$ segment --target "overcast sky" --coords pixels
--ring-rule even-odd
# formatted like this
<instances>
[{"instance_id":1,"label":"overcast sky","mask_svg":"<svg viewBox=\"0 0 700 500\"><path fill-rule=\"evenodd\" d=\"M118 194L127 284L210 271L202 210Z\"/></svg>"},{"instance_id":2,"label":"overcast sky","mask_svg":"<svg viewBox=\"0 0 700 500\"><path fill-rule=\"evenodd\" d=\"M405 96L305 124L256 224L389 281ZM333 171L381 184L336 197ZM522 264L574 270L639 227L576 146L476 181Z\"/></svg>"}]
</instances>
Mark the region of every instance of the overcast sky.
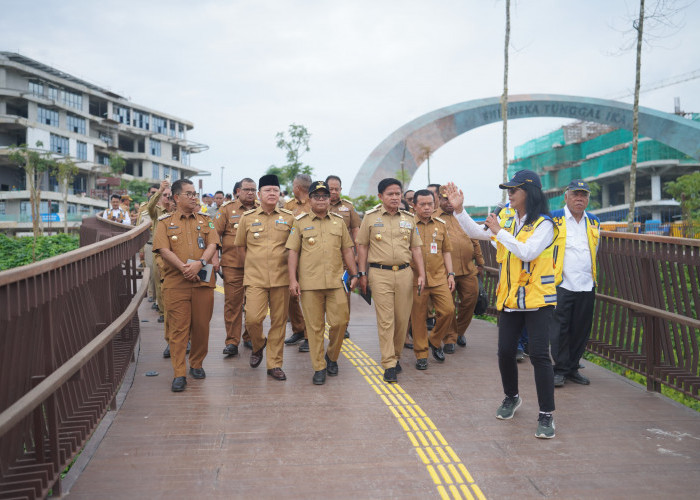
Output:
<instances>
[{"instance_id":1,"label":"overcast sky","mask_svg":"<svg viewBox=\"0 0 700 500\"><path fill-rule=\"evenodd\" d=\"M416 117L448 105L502 94L505 0L355 1L346 2L287 0L215 1L79 1L1 0L0 49L20 53L107 88L139 104L193 121L195 127L187 138L209 145L209 151L192 156L192 166L213 172L204 180L205 191L219 190L224 165L224 191L230 191L234 182L245 175L257 179L271 164L284 164L284 154L275 147L275 134L293 123L305 125L311 133L311 151L304 157L319 179L331 173L341 175L346 193L367 155L390 133ZM634 51L620 52L634 35L628 31L639 2L632 0L513 0L511 25L510 94L549 93L611 98L632 90L634 83ZM501 152L501 124L493 124L464 134L437 150L431 160L431 182L453 180L464 187L468 204L492 204L500 200ZM679 27L646 47L643 57L642 83L651 83L700 69L700 4L686 0L687 7L675 20ZM680 97L682 110L700 112L700 78L642 94L641 105L671 112L675 95ZM509 149L528 140L558 128L565 120L543 119L512 120L509 124ZM410 187L419 188L428 184L425 163L415 175Z\"/></svg>"}]
</instances>

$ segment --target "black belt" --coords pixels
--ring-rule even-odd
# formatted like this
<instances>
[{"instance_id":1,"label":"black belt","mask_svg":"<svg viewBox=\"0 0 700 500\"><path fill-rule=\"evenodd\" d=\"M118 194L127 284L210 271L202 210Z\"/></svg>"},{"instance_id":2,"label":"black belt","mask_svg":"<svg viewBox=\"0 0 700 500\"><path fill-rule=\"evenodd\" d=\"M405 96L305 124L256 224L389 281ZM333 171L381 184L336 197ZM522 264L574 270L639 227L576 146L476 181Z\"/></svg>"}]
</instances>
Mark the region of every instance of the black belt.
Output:
<instances>
[{"instance_id":1,"label":"black belt","mask_svg":"<svg viewBox=\"0 0 700 500\"><path fill-rule=\"evenodd\" d=\"M147 244L152 245L152 241L148 241Z\"/></svg>"},{"instance_id":2,"label":"black belt","mask_svg":"<svg viewBox=\"0 0 700 500\"><path fill-rule=\"evenodd\" d=\"M369 266L373 268L377 268L387 270L391 270L396 271L404 269L410 265L411 264L407 263L400 265L392 265L394 266L385 265L374 263L370 263Z\"/></svg>"}]
</instances>

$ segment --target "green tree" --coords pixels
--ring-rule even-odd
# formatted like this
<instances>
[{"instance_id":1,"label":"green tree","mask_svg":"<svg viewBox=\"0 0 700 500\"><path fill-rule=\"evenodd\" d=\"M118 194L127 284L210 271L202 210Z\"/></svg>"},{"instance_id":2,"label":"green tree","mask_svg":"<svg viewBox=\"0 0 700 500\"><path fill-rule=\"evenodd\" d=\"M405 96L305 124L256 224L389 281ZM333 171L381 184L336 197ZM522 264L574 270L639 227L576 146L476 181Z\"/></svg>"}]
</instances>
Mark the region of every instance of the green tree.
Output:
<instances>
[{"instance_id":1,"label":"green tree","mask_svg":"<svg viewBox=\"0 0 700 500\"><path fill-rule=\"evenodd\" d=\"M63 196L64 229L64 233L68 233L68 206L67 202L68 192L68 184L70 184L78 172L78 168L74 161L69 157L64 157L62 160L55 162L53 172L56 179L61 187Z\"/></svg>"},{"instance_id":2,"label":"green tree","mask_svg":"<svg viewBox=\"0 0 700 500\"><path fill-rule=\"evenodd\" d=\"M677 201L681 204L681 208L684 220L688 221L692 220L697 222L700 221L700 171L678 177L675 181L670 181L665 184L665 191L669 194Z\"/></svg>"},{"instance_id":3,"label":"green tree","mask_svg":"<svg viewBox=\"0 0 700 500\"><path fill-rule=\"evenodd\" d=\"M36 247L37 237L41 234L40 215L41 189L40 184L44 173L50 171L55 163L51 153L42 149L43 144L40 140L35 143L36 149L31 149L25 144L11 147L9 156L9 160L25 170L28 179L33 229L33 243L32 256L33 262L36 261Z\"/></svg>"},{"instance_id":4,"label":"green tree","mask_svg":"<svg viewBox=\"0 0 700 500\"><path fill-rule=\"evenodd\" d=\"M110 169L112 173L119 177L123 174L126 166L126 160L117 153L111 153L109 159L109 163Z\"/></svg>"},{"instance_id":5,"label":"green tree","mask_svg":"<svg viewBox=\"0 0 700 500\"><path fill-rule=\"evenodd\" d=\"M276 147L284 151L287 161L286 165L280 167L273 165L268 168L266 174L274 174L278 176L281 184L290 192L294 177L299 174L313 175L313 168L303 163L301 159L304 154L310 151L309 144L311 135L304 125L291 124L286 132L278 132L276 135Z\"/></svg>"},{"instance_id":6,"label":"green tree","mask_svg":"<svg viewBox=\"0 0 700 500\"><path fill-rule=\"evenodd\" d=\"M377 196L371 195L364 195L354 198L349 198L353 203L355 210L359 213L364 213L380 203L380 201Z\"/></svg>"},{"instance_id":7,"label":"green tree","mask_svg":"<svg viewBox=\"0 0 700 500\"><path fill-rule=\"evenodd\" d=\"M402 184L404 190L406 190L408 185L409 184L411 179L411 175L405 170L399 170L396 171L394 175L396 179L400 181Z\"/></svg>"},{"instance_id":8,"label":"green tree","mask_svg":"<svg viewBox=\"0 0 700 500\"><path fill-rule=\"evenodd\" d=\"M147 200L148 196L147 194L151 184L150 182L136 179L126 182L123 179L119 189L126 189L129 195L131 196L134 203L138 203L140 204Z\"/></svg>"}]
</instances>

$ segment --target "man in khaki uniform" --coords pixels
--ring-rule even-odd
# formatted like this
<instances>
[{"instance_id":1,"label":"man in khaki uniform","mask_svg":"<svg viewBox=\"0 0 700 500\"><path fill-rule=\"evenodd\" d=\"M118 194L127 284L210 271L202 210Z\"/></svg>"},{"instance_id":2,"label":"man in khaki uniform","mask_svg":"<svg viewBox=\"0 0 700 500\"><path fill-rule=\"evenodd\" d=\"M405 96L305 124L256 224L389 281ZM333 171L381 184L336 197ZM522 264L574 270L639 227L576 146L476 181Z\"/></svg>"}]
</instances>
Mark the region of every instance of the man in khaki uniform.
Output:
<instances>
[{"instance_id":1,"label":"man in khaki uniform","mask_svg":"<svg viewBox=\"0 0 700 500\"><path fill-rule=\"evenodd\" d=\"M292 327L292 335L284 341L284 345L294 345L303 340L302 344L298 347L300 352L309 352L309 347L304 319L300 305L299 297L289 297L289 312L288 312ZM310 212L309 201L309 190L312 180L310 176L306 174L299 174L294 178L292 186L294 197L285 204L284 208L292 212L294 216Z\"/></svg>"},{"instance_id":2,"label":"man in khaki uniform","mask_svg":"<svg viewBox=\"0 0 700 500\"><path fill-rule=\"evenodd\" d=\"M209 281L201 281L200 272L214 256L220 245L219 237L210 218L205 214L197 213L198 205L195 188L191 181L184 179L175 182L171 188L177 205L175 213L161 216L154 238L153 252L159 252L163 260L162 286L166 310L168 314L167 328L174 376L171 389L174 393L184 391L186 384L186 352L188 341L191 336L190 373L195 379L202 379L206 377L202 364L208 350L209 326L213 310L213 290L216 284L215 275L212 271Z\"/></svg>"},{"instance_id":3,"label":"man in khaki uniform","mask_svg":"<svg viewBox=\"0 0 700 500\"><path fill-rule=\"evenodd\" d=\"M414 205L416 216L416 227L422 242L421 250L425 267L426 283L422 291L414 284L413 304L411 314L414 350L416 357L416 369L425 371L428 367L428 346L432 350L433 358L442 363L445 359L442 347L442 341L449 331L454 315L454 307L452 295L455 285L451 254L452 247L445 222L439 218L431 217L435 207L434 197L429 190L418 190L414 196ZM429 300L431 300L436 312L436 323L429 336L426 324ZM413 263L414 273L417 277L415 262Z\"/></svg>"},{"instance_id":4,"label":"man in khaki uniform","mask_svg":"<svg viewBox=\"0 0 700 500\"><path fill-rule=\"evenodd\" d=\"M448 354L455 353L455 342L461 346L466 346L465 332L471 322L479 291L478 276L483 271L484 261L479 243L469 238L453 215L454 209L445 195L444 185L440 190L439 203L440 207L434 214L446 222L452 246L452 264L455 277L456 297L455 295L457 315L453 320L448 333L444 340L444 352Z\"/></svg>"},{"instance_id":5,"label":"man in khaki uniform","mask_svg":"<svg viewBox=\"0 0 700 500\"><path fill-rule=\"evenodd\" d=\"M361 219L354 208L354 205L348 200L341 198L342 187L342 183L339 177L334 175L327 176L326 183L330 190L330 211L342 217L345 223L353 242L354 247L361 222ZM350 312L350 302L351 292L347 292L348 309ZM349 333L346 328L345 334L345 338L349 338Z\"/></svg>"},{"instance_id":6,"label":"man in khaki uniform","mask_svg":"<svg viewBox=\"0 0 700 500\"><path fill-rule=\"evenodd\" d=\"M222 250L221 265L223 273L225 297L224 314L226 333L225 346L222 353L227 356L234 356L238 354L241 336L245 290L243 285L244 277L244 257L239 246L235 246L235 238L243 213L255 207L256 184L252 179L246 178L240 181L241 186L238 197L233 201L223 203L214 219L214 224L219 235L222 239ZM244 341L248 341L250 337L246 330L243 335Z\"/></svg>"},{"instance_id":7,"label":"man in khaki uniform","mask_svg":"<svg viewBox=\"0 0 700 500\"><path fill-rule=\"evenodd\" d=\"M352 241L341 216L329 212L329 187L325 182L319 181L312 184L310 195L311 212L297 216L286 246L289 250L290 295L302 297L302 306L306 323L312 366L314 371L313 384L320 385L325 384L326 374L333 376L338 374L337 360L342 346L343 336L349 317L346 295L342 281L344 271L343 262L351 272L350 289L355 287L357 280ZM324 336L326 317L330 326L328 350L324 358ZM297 269L300 273L297 282Z\"/></svg>"},{"instance_id":8,"label":"man in khaki uniform","mask_svg":"<svg viewBox=\"0 0 700 500\"><path fill-rule=\"evenodd\" d=\"M263 350L267 345L267 374L278 380L286 380L286 375L282 369L284 337L289 298L288 251L285 246L295 218L290 211L276 206L280 196L279 182L277 176L268 174L260 177L258 194L261 203L260 207L245 212L240 220L234 244L241 249L245 267L244 284L246 288L245 323L251 338L253 351L250 357L250 365L254 368L260 365L263 355ZM271 323L267 339L263 335L262 324L267 314L268 305Z\"/></svg>"},{"instance_id":9,"label":"man in khaki uniform","mask_svg":"<svg viewBox=\"0 0 700 500\"><path fill-rule=\"evenodd\" d=\"M365 214L357 239L360 275L360 287L365 294L369 282L374 298L382 365L386 382L397 382L397 373L401 371L399 361L405 338L413 297L413 273L409 265L413 257L418 275L416 282L418 287L424 287L425 275L421 249L421 240L415 227L414 215L399 209L402 192L402 184L397 179L387 178L378 183L378 196L382 203ZM370 269L369 280L367 274Z\"/></svg>"}]
</instances>

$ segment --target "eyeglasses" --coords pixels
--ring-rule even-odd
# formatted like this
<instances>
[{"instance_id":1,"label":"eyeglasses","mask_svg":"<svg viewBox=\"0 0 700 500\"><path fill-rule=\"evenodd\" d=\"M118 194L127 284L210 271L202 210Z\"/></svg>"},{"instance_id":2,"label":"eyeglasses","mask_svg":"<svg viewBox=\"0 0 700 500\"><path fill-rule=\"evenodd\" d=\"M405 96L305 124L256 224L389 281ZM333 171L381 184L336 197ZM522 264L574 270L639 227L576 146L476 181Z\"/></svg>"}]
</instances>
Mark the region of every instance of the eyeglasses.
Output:
<instances>
[{"instance_id":1,"label":"eyeglasses","mask_svg":"<svg viewBox=\"0 0 700 500\"><path fill-rule=\"evenodd\" d=\"M516 187L512 187L507 189L508 194L511 195L515 194L520 188Z\"/></svg>"},{"instance_id":2,"label":"eyeglasses","mask_svg":"<svg viewBox=\"0 0 700 500\"><path fill-rule=\"evenodd\" d=\"M329 195L321 195L315 194L309 197L315 200L325 200L329 198Z\"/></svg>"},{"instance_id":3,"label":"eyeglasses","mask_svg":"<svg viewBox=\"0 0 700 500\"><path fill-rule=\"evenodd\" d=\"M185 192L181 192L180 194L185 196L190 199L193 199L197 197L197 193L192 191L183 191Z\"/></svg>"},{"instance_id":4,"label":"eyeglasses","mask_svg":"<svg viewBox=\"0 0 700 500\"><path fill-rule=\"evenodd\" d=\"M249 192L254 192L257 190L254 188L241 188L240 191Z\"/></svg>"}]
</instances>

